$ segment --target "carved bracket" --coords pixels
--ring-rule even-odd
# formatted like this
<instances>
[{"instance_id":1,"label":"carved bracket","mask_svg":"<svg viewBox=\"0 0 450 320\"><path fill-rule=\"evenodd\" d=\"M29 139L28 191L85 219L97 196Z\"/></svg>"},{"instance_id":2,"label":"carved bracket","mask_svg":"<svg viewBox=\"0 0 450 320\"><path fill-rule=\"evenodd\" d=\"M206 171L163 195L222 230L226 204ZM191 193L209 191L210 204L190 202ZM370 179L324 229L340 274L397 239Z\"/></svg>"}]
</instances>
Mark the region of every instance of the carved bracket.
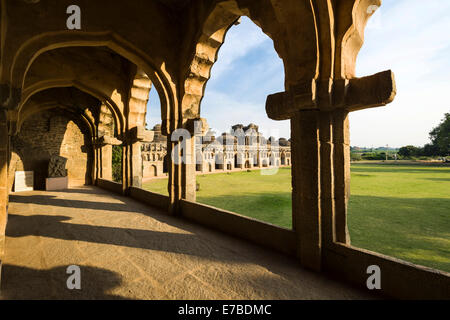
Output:
<instances>
[{"instance_id":1,"label":"carved bracket","mask_svg":"<svg viewBox=\"0 0 450 320\"><path fill-rule=\"evenodd\" d=\"M125 133L120 136L119 137L119 141L120 140L126 145L130 145L135 143L139 141L145 141L150 142L154 140L154 132L149 130L147 130L142 126L137 126L130 129Z\"/></svg>"},{"instance_id":2,"label":"carved bracket","mask_svg":"<svg viewBox=\"0 0 450 320\"><path fill-rule=\"evenodd\" d=\"M122 145L122 141L116 138L105 135L97 139L96 140L94 144L96 148L102 148L103 146L110 145Z\"/></svg>"},{"instance_id":3,"label":"carved bracket","mask_svg":"<svg viewBox=\"0 0 450 320\"><path fill-rule=\"evenodd\" d=\"M298 112L304 110L311 110L330 111L338 109L344 109L348 111L353 111L381 106L385 105L392 102L396 94L395 78L393 72L389 70L369 76L360 78L321 81L313 80L310 84L305 83L295 87L291 87L288 91L274 94L268 96L266 102L266 110L268 117L274 120L286 120L291 118Z\"/></svg>"}]
</instances>

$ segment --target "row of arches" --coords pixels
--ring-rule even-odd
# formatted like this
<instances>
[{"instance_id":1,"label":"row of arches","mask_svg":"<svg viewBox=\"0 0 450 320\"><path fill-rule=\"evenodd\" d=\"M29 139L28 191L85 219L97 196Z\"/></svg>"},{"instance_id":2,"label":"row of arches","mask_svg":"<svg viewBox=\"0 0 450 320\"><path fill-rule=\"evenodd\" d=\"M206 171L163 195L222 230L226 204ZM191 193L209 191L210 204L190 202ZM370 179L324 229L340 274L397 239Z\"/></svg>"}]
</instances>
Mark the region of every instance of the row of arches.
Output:
<instances>
[{"instance_id":1,"label":"row of arches","mask_svg":"<svg viewBox=\"0 0 450 320\"><path fill-rule=\"evenodd\" d=\"M208 1L200 7L204 10L192 10L188 14L202 22L197 31L185 36L182 50L174 50L177 44L167 42L176 38L176 31L169 27L169 21L164 21L163 8L151 1L146 9L134 12L132 7L123 8L125 15L133 14L134 21L148 23L148 18L141 16L151 10L158 13L159 28L167 26L168 36L155 35L139 36L113 25L91 24L88 29L80 32L58 31L54 21L39 21L41 27L17 33L16 37L8 37L1 39L8 49L3 58L0 79L2 85L2 105L8 109L10 134L14 135L21 130L21 124L36 111L50 110L53 103L32 103L38 95L60 91L62 96L67 88L82 92L101 102L75 114L88 125L96 170L92 174L92 181L103 176L99 164L106 165L109 161L108 149L102 146L115 137L123 146L123 189L140 185L139 178L142 174L138 130L145 126L145 108L151 84L158 90L161 107L162 132L168 134L180 127L190 129L190 121L200 117L200 103L218 52L230 27L242 16L247 16L259 26L274 42L275 49L285 64L285 82L286 92L268 98L267 110L268 116L276 120L290 118L291 110L282 103L272 103L273 99L285 99L293 95L306 97L304 107L313 108L317 106L318 94L323 94L321 79L351 78L357 52L362 44L362 28L369 15L363 10L377 1L353 1L350 6L337 4L334 8L321 2L273 1L246 2L237 0ZM170 175L171 204L182 198L195 199L195 190L186 190L190 184L179 183L193 179L192 172L182 164L178 171L173 165ZM335 32L331 27L332 19L344 16ZM93 4L85 9L92 13L105 10ZM10 7L10 16L25 14L19 9ZM172 153L177 141L168 144L167 153ZM47 13L57 16L58 4ZM16 25L10 25L9 34L14 34ZM118 14L117 8L109 13L113 17ZM331 18L317 20L318 15ZM185 54L173 56L173 52L181 52ZM335 42L342 46L336 51ZM105 120L109 123L114 125L105 127ZM151 51L158 46L160 51Z\"/></svg>"},{"instance_id":2,"label":"row of arches","mask_svg":"<svg viewBox=\"0 0 450 320\"><path fill-rule=\"evenodd\" d=\"M113 135L123 141L128 139L128 129L144 125L145 112L142 108L149 96L144 92L153 84L158 91L161 104L162 129L166 134L200 116L200 103L211 68L217 58L217 53L229 28L243 15L250 17L267 34L274 40L276 50L283 59L286 67L286 89L297 83L304 83L304 79L316 79L317 70L321 69L320 64L330 64L326 59L318 60L310 59L317 56L317 22L314 17L325 12L331 12L332 8L317 4L312 4L288 2L282 5L277 1L266 1L256 4L250 3L243 5L240 1L229 0L206 3L204 11L192 11L203 23L200 34L188 35L187 51L194 52L193 59L172 58L169 53L173 48L162 47L162 52L149 55L144 47L155 41L162 40L160 36L142 39L134 39L127 30L117 29L112 24L106 32L104 25L95 23L84 32L56 31L46 32L45 28L52 29L54 21L40 22L41 27L17 34L15 38L7 37L2 40L9 48L3 59L0 80L3 85L2 104L9 109L10 134L17 133L27 116L36 105L28 103L33 95L50 89L63 88L75 88L96 98L108 109L114 124ZM364 8L370 4L356 1L350 7L342 6L335 10L335 14L348 16L351 11L351 18L338 33L338 39L342 39L343 51L352 46L353 52L358 50L358 38L361 34L359 19L367 19L369 15L355 15L353 11L360 7ZM126 14L133 14L136 21L141 21L142 14L151 10L162 14L157 18L161 26L168 25L169 21L164 21L163 8L151 2L142 12L132 12L132 8L123 8ZM95 127L99 120L88 114L79 116L90 124L93 141L104 134L104 128ZM181 78L168 63L178 59L182 69ZM93 5L86 8L91 14L105 10L99 6ZM290 47L296 54L287 54L287 38L296 31L295 38L289 39ZM125 180L131 186L133 163L125 167L130 169ZM302 19L290 20L282 6ZM131 145L124 150L130 162L133 153ZM24 13L18 8L9 8L12 16ZM335 65L339 66L350 64L348 71L354 61L349 59ZM56 14L61 5L57 5L46 14ZM333 43L321 43L321 47L325 52ZM141 83L141 87L127 87L131 83ZM10 34L14 34L16 25L11 25ZM178 77L184 85L177 88ZM110 11L111 17L116 16L118 11ZM327 28L321 28L320 32L327 33ZM138 166L134 166L134 171L139 171ZM302 21L301 29L298 21Z\"/></svg>"},{"instance_id":3,"label":"row of arches","mask_svg":"<svg viewBox=\"0 0 450 320\"><path fill-rule=\"evenodd\" d=\"M189 127L189 120L200 117L200 103L212 67L229 28L242 16L247 16L259 26L274 41L275 49L283 60L286 72L286 91L302 92L304 83L313 80L314 85L305 92L313 98L319 81L318 72L324 79L352 77L352 66L356 61L355 55L362 44L362 30L365 20L370 16L364 10L378 1L352 1L347 4L336 4L334 8L321 2L271 1L248 2L236 0L221 0L196 4L187 14L202 22L197 31L186 35L184 41L179 42L183 50L174 50L177 44L169 41L176 38L177 31L169 26L171 22L164 13L165 8L153 1L138 11L135 3L129 5L117 4L108 12L111 22L116 17L118 22L131 16L136 23L144 23L149 30L147 13L154 16L159 28L166 28L167 34L163 37L159 34L138 35L127 27L91 21L86 30L78 32L59 30L56 20L36 21L38 25L23 32L16 31L17 25L11 23L13 16L27 17L26 6L4 8L9 10L9 16L3 18L2 23L9 26L8 31L2 39L6 51L2 58L0 81L2 85L1 104L8 109L10 134L18 133L26 117L42 107L32 103L32 97L46 91L67 88L74 88L96 98L109 113L114 125L108 132L124 144L124 161L129 162L122 167L127 171L124 175L125 188L133 184L132 179L139 174L139 166L132 163L132 157L140 158L139 153L130 136L130 129L144 126L145 111L143 106L148 98L148 90L152 84L158 92L161 103L162 131L167 134L179 127ZM85 110L77 115L90 126L92 145L102 144L96 140L104 137L107 130L99 120L98 111ZM86 4L80 8L87 11L92 15L105 15L105 8L99 4ZM171 183L176 186L171 194L172 201L178 199L186 186L176 184L181 178L173 176ZM57 4L44 14L58 16L59 11L64 12L63 4ZM333 19L341 18L339 28L334 32L330 26ZM267 110L270 117L277 119L284 117L275 115L269 103ZM43 3L27 4L39 11ZM335 42L342 46L332 54ZM331 18L317 20L318 15ZM186 54L173 56L176 51ZM189 171L182 168L177 174ZM103 155L96 155L97 163ZM173 143L167 152L173 151Z\"/></svg>"},{"instance_id":4,"label":"row of arches","mask_svg":"<svg viewBox=\"0 0 450 320\"><path fill-rule=\"evenodd\" d=\"M179 95L174 85L176 76L164 62L180 59L171 56L168 52L175 51L173 47L163 48L168 53L151 55L144 53L152 51L136 45L144 42L127 38L139 36L121 29L105 30L105 26L95 24L89 28L93 31L77 32L62 31L56 32L44 32L45 28L52 28L52 21L45 22L39 21L42 26L21 34L13 39L9 37L2 40L8 44L9 49L3 60L4 67L1 74L1 83L5 84L2 96L2 104L11 109L19 108L29 95L47 87L68 85L70 80L57 79L59 84L52 82L32 83L31 88L26 88L26 78L36 59L58 48L88 47L93 48L105 47L134 64L146 74L158 91L161 102L163 127L168 128L167 121L171 121L170 130L185 122L190 118L199 116L199 104L207 80L226 32L240 16L247 15L267 34L274 39L275 48L288 66L286 76L287 88L299 78L303 84L305 79L316 79L316 74L320 64L330 64L324 59L312 63L312 58L317 56L317 40L325 37L318 37L315 16L327 11L331 12L332 8L320 4L314 5L289 1L283 5L276 1L265 0L261 3L242 6L241 1L231 0L211 1L205 5L206 11L194 11L204 22L200 35L194 34L188 48L195 52L193 60L181 60L186 69L181 78L185 80L185 85L179 88ZM345 16L345 24L338 31L338 43L342 43L342 51L349 51L355 56L361 44L363 23L371 14L357 15L370 5L378 3L374 1L352 1L345 5L338 6L334 13L338 16ZM337 73L344 78L349 78L356 59L351 59L340 52L343 57L341 62L336 59ZM148 23L148 19L140 15L151 10L162 13L161 7L150 2L143 12L133 12L131 7L124 8L124 13L138 16L133 19ZM289 40L290 46L295 54L287 54L286 35L297 32L296 36ZM288 19L285 7L290 10L292 16L304 17L297 21L289 19L289 23L280 23ZM88 8L92 13L105 10L99 4ZM153 35L146 38L150 43L158 41L162 37ZM178 114L176 102L181 95L181 114ZM48 13L58 16L59 4ZM161 21L164 14L158 17L160 26L168 25L169 21ZM322 50L326 52L333 43L322 44ZM117 15L117 11L110 11L111 17ZM329 30L323 27L320 31L326 34ZM121 109L113 104L112 109ZM10 33L15 33L13 28ZM126 37L121 36L126 32ZM107 95L102 98L106 100Z\"/></svg>"},{"instance_id":5,"label":"row of arches","mask_svg":"<svg viewBox=\"0 0 450 320\"><path fill-rule=\"evenodd\" d=\"M324 1L272 0L218 0L190 1L188 6L173 4L174 8L157 0L116 2L112 6L110 1L80 1L80 8L87 18L80 31L64 30L65 0L49 5L49 1L1 2L2 15L0 87L0 169L10 167L10 137L19 135L30 117L40 112L53 113L56 107L68 111L66 115L85 124L87 141L84 145L91 155L92 170L89 175L93 184L109 177L113 146L122 146L122 179L119 187L125 195L142 183L142 154L141 141L145 140L145 115L150 88L157 90L161 106L161 132L168 136L182 128L194 135L194 121L201 117L200 108L206 85L227 31L242 16L247 16L273 40L275 49L283 62L285 73L285 91L268 95L266 103L266 114L273 120L290 120L292 131L293 197L293 233L288 236L295 244L295 253L306 267L320 271L324 260L322 248L334 248L335 242L349 244L346 228L346 203L348 199L348 111L383 105L392 101L395 95L393 76L390 71L361 79L354 79L354 69L357 54L362 45L365 23L373 12L367 10L370 5L381 5L379 0ZM176 163L169 156L168 167L169 213L182 215L184 201L195 201L195 161ZM167 153L176 157L188 156L195 160L195 141L189 140L168 139ZM0 192L0 225L5 230L8 195ZM8 175L0 174L0 191L8 182ZM182 154L178 147L182 142L186 147ZM26 27L16 21L30 21ZM333 148L320 147L332 144ZM233 159L225 165L233 165Z\"/></svg>"}]
</instances>

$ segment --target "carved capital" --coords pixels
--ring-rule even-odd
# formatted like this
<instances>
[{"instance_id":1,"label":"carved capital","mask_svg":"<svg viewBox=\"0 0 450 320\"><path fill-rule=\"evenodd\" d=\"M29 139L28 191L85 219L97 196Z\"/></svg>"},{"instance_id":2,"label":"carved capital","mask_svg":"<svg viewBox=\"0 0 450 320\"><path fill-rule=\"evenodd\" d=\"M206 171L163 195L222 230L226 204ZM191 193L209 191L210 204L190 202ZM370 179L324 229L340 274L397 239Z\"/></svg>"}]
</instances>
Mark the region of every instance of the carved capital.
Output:
<instances>
[{"instance_id":1,"label":"carved capital","mask_svg":"<svg viewBox=\"0 0 450 320\"><path fill-rule=\"evenodd\" d=\"M209 126L206 119L204 118L198 118L194 119L190 119L185 123L184 128L185 129L189 131L192 136L197 135L202 135L206 133L209 129Z\"/></svg>"},{"instance_id":2,"label":"carved capital","mask_svg":"<svg viewBox=\"0 0 450 320\"><path fill-rule=\"evenodd\" d=\"M122 145L122 141L116 138L105 135L105 136L100 137L97 139L96 140L94 144L96 148L100 148L105 146L108 145Z\"/></svg>"},{"instance_id":3,"label":"carved capital","mask_svg":"<svg viewBox=\"0 0 450 320\"><path fill-rule=\"evenodd\" d=\"M292 118L299 110L309 110L317 108L316 101L316 81L314 78L312 81L293 86L287 91L274 94L268 96L266 102L266 112L269 118L276 120L286 120Z\"/></svg>"},{"instance_id":4,"label":"carved capital","mask_svg":"<svg viewBox=\"0 0 450 320\"><path fill-rule=\"evenodd\" d=\"M394 73L390 70L382 72L370 76L359 78L350 79L346 91L344 105L340 106L349 111L353 111L381 106L383 106L393 101L396 94L396 87Z\"/></svg>"},{"instance_id":5,"label":"carved capital","mask_svg":"<svg viewBox=\"0 0 450 320\"><path fill-rule=\"evenodd\" d=\"M277 120L286 120L292 118L297 112L308 110L331 111L341 109L351 111L382 106L392 102L396 94L395 78L393 72L389 70L365 77L349 79L339 79L313 80L309 85L305 83L291 88L287 91L269 95L266 102L266 112L270 119Z\"/></svg>"},{"instance_id":6,"label":"carved capital","mask_svg":"<svg viewBox=\"0 0 450 320\"><path fill-rule=\"evenodd\" d=\"M145 141L149 142L153 141L154 137L154 132L149 130L147 130L142 126L137 126L130 129L126 133L121 135L119 138L124 144L129 145L133 144L140 141Z\"/></svg>"}]
</instances>

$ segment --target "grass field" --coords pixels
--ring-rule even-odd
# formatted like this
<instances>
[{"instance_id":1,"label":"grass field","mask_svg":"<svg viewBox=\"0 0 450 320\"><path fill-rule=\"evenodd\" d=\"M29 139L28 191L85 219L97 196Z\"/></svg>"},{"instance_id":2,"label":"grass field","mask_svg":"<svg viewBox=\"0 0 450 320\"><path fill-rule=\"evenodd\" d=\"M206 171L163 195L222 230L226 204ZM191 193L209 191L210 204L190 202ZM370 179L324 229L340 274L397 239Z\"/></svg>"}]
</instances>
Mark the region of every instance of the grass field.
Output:
<instances>
[{"instance_id":1,"label":"grass field","mask_svg":"<svg viewBox=\"0 0 450 320\"><path fill-rule=\"evenodd\" d=\"M352 245L378 252L419 264L450 272L450 167L418 165L372 164L352 164L351 196L349 206L348 223ZM289 168L280 168L277 175L261 175L259 171L226 173L196 176L201 188L197 193L198 202L218 207L291 229L291 173ZM167 180L163 179L145 184L144 188L156 192L167 194Z\"/></svg>"}]
</instances>

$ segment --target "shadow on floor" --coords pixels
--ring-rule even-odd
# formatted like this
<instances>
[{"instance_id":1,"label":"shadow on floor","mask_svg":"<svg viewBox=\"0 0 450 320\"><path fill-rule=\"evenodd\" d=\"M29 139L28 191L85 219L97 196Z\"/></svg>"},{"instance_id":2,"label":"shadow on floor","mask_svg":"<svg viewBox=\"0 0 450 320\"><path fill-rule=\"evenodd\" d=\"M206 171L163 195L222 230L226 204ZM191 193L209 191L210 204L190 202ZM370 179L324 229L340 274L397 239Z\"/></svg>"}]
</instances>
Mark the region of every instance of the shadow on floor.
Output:
<instances>
[{"instance_id":1,"label":"shadow on floor","mask_svg":"<svg viewBox=\"0 0 450 320\"><path fill-rule=\"evenodd\" d=\"M277 274L284 274L286 270L282 265L285 263L300 266L297 260L268 250L271 254L265 253L257 246L224 234L194 224L182 219L171 217L156 209L140 203L130 198L110 194L98 188L89 187L90 193L104 195L121 200L123 204L113 204L113 208L121 210L125 208L130 212L139 212L157 221L182 230L188 233L164 232L152 230L98 226L70 223L71 217L60 215L18 215L11 212L8 218L8 224L6 232L7 237L16 238L30 236L38 236L71 241L80 241L90 243L108 244L126 247L161 251L187 255L213 261L219 261L235 263L257 263ZM52 205L67 207L67 203L87 204L83 201L56 199L51 196L32 195L11 196L10 200L12 205L19 203L45 204L50 199ZM96 210L100 206L108 210L111 203L103 203L89 202ZM274 254L278 257L275 264L272 258ZM223 245L224 240L227 244Z\"/></svg>"},{"instance_id":2,"label":"shadow on floor","mask_svg":"<svg viewBox=\"0 0 450 320\"><path fill-rule=\"evenodd\" d=\"M81 290L68 290L66 282L70 274L66 274L66 267L59 267L47 270L39 270L6 264L2 266L2 279L0 297L2 299L21 299L34 300L57 299L68 300L75 299L80 300L101 299L105 300L118 299L124 299L123 297L109 294L106 292L121 285L121 276L106 269L84 266L80 266L81 272Z\"/></svg>"},{"instance_id":3,"label":"shadow on floor","mask_svg":"<svg viewBox=\"0 0 450 320\"><path fill-rule=\"evenodd\" d=\"M53 206L62 207L83 209L102 210L124 212L130 212L129 206L125 203L119 203L88 201L68 199L62 199L52 195L24 195L14 194L10 196L10 202L20 203L25 204L32 204ZM140 211L133 210L133 212L144 213L148 213L148 211L142 210L142 212Z\"/></svg>"},{"instance_id":4,"label":"shadow on floor","mask_svg":"<svg viewBox=\"0 0 450 320\"><path fill-rule=\"evenodd\" d=\"M206 266L209 261L244 264L248 263L257 265L281 277L284 284L287 280L292 286L301 289L305 287L305 281L326 289L337 284L325 275L307 271L301 268L298 261L292 258L223 234L183 220L166 215L161 211L140 203L130 198L111 194L98 188L89 187L89 194L109 197L113 199L118 199L122 203L115 203L61 199L56 198L50 195L15 195L10 197L12 206L16 203L25 203L51 205L63 208L60 212L64 214L65 207L78 208L90 208L94 210L123 211L134 213L141 213L161 223L180 229L178 232L165 232L153 230L98 226L70 223L71 217L60 215L18 215L11 211L6 232L8 237L25 237L31 235L71 241L82 241L92 243L108 244L133 248L138 248L186 255L203 259ZM22 275L16 272L15 279L26 279L35 277L41 271L29 270L24 270ZM182 230L189 233L178 233ZM44 274L44 279L50 274ZM17 292L28 289L23 288ZM61 270L56 270L59 275ZM95 293L101 296L100 292Z\"/></svg>"},{"instance_id":5,"label":"shadow on floor","mask_svg":"<svg viewBox=\"0 0 450 320\"><path fill-rule=\"evenodd\" d=\"M81 194L92 194L92 189L93 187L89 185L84 185L86 186L73 187L69 187L69 189L59 190L53 190L50 192L54 193L58 193ZM96 193L102 193L110 195L107 192L101 189L99 189L99 191L96 190ZM104 192L99 192L102 191Z\"/></svg>"},{"instance_id":6,"label":"shadow on floor","mask_svg":"<svg viewBox=\"0 0 450 320\"><path fill-rule=\"evenodd\" d=\"M82 224L65 223L64 221L70 221L71 217L59 216L37 215L25 216L10 214L8 218L7 236L12 238L31 236L37 236L58 239L73 241L80 241L151 250L155 250L202 257L210 259L219 257L214 255L214 250L203 240L194 234L176 233L137 229L86 225ZM230 256L228 259L239 261L240 256ZM225 257L222 256L219 258L224 261Z\"/></svg>"}]
</instances>

